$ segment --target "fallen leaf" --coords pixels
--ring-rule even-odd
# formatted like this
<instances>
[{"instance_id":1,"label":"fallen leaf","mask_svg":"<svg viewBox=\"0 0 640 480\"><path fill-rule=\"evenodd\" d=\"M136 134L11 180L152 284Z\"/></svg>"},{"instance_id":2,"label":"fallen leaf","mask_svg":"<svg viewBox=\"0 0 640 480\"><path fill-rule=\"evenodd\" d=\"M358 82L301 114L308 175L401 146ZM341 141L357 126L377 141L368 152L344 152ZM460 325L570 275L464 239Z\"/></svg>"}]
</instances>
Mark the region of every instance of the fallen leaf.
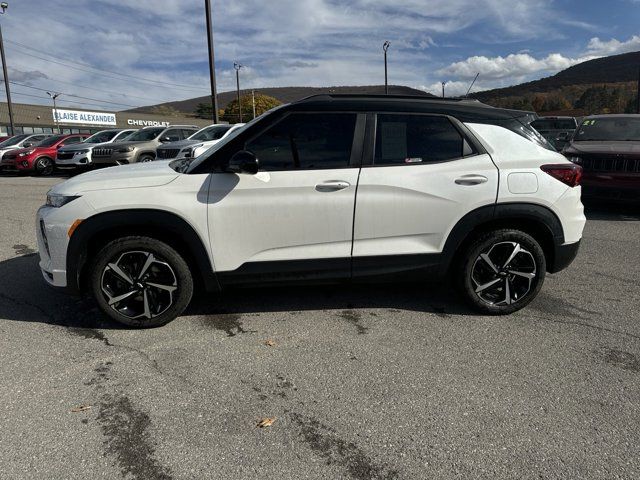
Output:
<instances>
[{"instance_id":1,"label":"fallen leaf","mask_svg":"<svg viewBox=\"0 0 640 480\"><path fill-rule=\"evenodd\" d=\"M92 408L90 405L78 405L80 406L73 407L71 410L72 413L76 413L88 410Z\"/></svg>"},{"instance_id":2,"label":"fallen leaf","mask_svg":"<svg viewBox=\"0 0 640 480\"><path fill-rule=\"evenodd\" d=\"M272 426L275 421L276 421L276 417L267 417L263 418L258 422L256 426L259 428L264 428Z\"/></svg>"},{"instance_id":3,"label":"fallen leaf","mask_svg":"<svg viewBox=\"0 0 640 480\"><path fill-rule=\"evenodd\" d=\"M275 346L276 344L274 340L269 339L265 341L265 345L268 346Z\"/></svg>"}]
</instances>

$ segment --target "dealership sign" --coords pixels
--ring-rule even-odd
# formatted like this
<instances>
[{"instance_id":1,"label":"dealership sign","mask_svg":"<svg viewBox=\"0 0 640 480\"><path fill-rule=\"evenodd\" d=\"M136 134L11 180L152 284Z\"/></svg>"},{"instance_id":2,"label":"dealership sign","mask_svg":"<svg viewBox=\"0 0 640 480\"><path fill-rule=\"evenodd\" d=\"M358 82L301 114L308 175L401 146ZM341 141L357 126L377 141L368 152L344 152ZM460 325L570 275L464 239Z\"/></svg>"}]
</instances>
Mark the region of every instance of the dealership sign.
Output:
<instances>
[{"instance_id":1,"label":"dealership sign","mask_svg":"<svg viewBox=\"0 0 640 480\"><path fill-rule=\"evenodd\" d=\"M70 124L97 125L103 125L116 126L116 115L112 113L68 110L60 109L52 109L54 120L59 123Z\"/></svg>"},{"instance_id":2,"label":"dealership sign","mask_svg":"<svg viewBox=\"0 0 640 480\"><path fill-rule=\"evenodd\" d=\"M145 120L135 119L127 119L127 125L144 127L148 126L161 127L166 127L170 126L170 122L166 121Z\"/></svg>"}]
</instances>

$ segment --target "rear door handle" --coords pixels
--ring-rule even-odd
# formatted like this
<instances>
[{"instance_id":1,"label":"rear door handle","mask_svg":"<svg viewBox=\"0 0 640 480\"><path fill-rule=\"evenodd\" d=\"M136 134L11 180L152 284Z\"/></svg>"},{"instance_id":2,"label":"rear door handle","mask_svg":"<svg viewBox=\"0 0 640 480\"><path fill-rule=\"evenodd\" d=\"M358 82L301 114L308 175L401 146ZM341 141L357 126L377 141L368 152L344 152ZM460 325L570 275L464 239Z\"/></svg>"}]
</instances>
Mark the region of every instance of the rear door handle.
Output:
<instances>
[{"instance_id":1,"label":"rear door handle","mask_svg":"<svg viewBox=\"0 0 640 480\"><path fill-rule=\"evenodd\" d=\"M469 175L465 175L456 179L455 182L456 184L466 186L470 186L482 184L487 182L488 178L484 176L475 174L471 174Z\"/></svg>"},{"instance_id":2,"label":"rear door handle","mask_svg":"<svg viewBox=\"0 0 640 480\"><path fill-rule=\"evenodd\" d=\"M315 185L316 191L323 192L330 192L335 191L342 190L349 187L350 183L343 181L329 181L321 183Z\"/></svg>"}]
</instances>

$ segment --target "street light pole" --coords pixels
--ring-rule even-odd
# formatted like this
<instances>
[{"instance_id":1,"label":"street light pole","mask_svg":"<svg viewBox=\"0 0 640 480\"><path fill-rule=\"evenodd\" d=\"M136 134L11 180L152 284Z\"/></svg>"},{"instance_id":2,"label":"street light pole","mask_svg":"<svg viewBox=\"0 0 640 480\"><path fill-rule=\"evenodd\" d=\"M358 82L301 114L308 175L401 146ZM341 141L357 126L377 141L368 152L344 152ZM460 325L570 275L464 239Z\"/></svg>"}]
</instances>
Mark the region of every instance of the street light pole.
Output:
<instances>
[{"instance_id":1,"label":"street light pole","mask_svg":"<svg viewBox=\"0 0 640 480\"><path fill-rule=\"evenodd\" d=\"M239 115L239 123L242 123L242 113L241 108L240 93L239 72L242 67L244 66L237 62L234 62L234 68L236 72L237 94L237 100Z\"/></svg>"},{"instance_id":2,"label":"street light pole","mask_svg":"<svg viewBox=\"0 0 640 480\"><path fill-rule=\"evenodd\" d=\"M9 116L10 130L9 135L15 135L14 122L11 97L10 92L10 88L7 70L7 67L5 54L2 34L1 25L0 28L0 53L3 69L3 75L5 86L8 110ZM4 14L8 7L8 3L4 2L0 2L0 14Z\"/></svg>"},{"instance_id":3,"label":"street light pole","mask_svg":"<svg viewBox=\"0 0 640 480\"><path fill-rule=\"evenodd\" d=\"M54 110L53 109L54 118L54 122L59 135L61 132L58 121L58 119L56 101L57 97L61 95L61 93L52 93L47 91L46 93L52 98Z\"/></svg>"},{"instance_id":4,"label":"street light pole","mask_svg":"<svg viewBox=\"0 0 640 480\"><path fill-rule=\"evenodd\" d=\"M219 118L217 94L216 89L215 66L215 60L212 28L211 11L211 4L210 0L205 0L206 23L208 43L209 63L210 83L211 91L212 118L215 124L219 123Z\"/></svg>"},{"instance_id":5,"label":"street light pole","mask_svg":"<svg viewBox=\"0 0 640 480\"><path fill-rule=\"evenodd\" d=\"M383 45L384 57L385 82L385 93L387 96L388 92L388 77L387 56L387 51L390 45L390 41L385 41Z\"/></svg>"},{"instance_id":6,"label":"street light pole","mask_svg":"<svg viewBox=\"0 0 640 480\"><path fill-rule=\"evenodd\" d=\"M256 116L255 93L255 90L252 89L252 99L253 115L254 120Z\"/></svg>"},{"instance_id":7,"label":"street light pole","mask_svg":"<svg viewBox=\"0 0 640 480\"><path fill-rule=\"evenodd\" d=\"M445 86L446 82L443 81L442 84L442 98L445 98Z\"/></svg>"}]
</instances>

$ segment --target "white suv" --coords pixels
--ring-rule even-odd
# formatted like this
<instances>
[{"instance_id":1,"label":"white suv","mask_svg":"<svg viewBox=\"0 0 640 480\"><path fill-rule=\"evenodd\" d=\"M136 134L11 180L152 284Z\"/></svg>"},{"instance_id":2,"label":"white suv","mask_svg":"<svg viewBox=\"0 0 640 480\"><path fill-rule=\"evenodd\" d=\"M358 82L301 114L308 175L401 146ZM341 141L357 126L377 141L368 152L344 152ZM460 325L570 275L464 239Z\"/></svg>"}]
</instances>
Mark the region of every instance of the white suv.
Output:
<instances>
[{"instance_id":1,"label":"white suv","mask_svg":"<svg viewBox=\"0 0 640 480\"><path fill-rule=\"evenodd\" d=\"M222 140L236 130L242 127L245 123L231 124L214 124L206 127L198 131L183 141L172 142L159 146L156 150L156 160L172 160L196 157L203 153L212 146Z\"/></svg>"},{"instance_id":2,"label":"white suv","mask_svg":"<svg viewBox=\"0 0 640 480\"><path fill-rule=\"evenodd\" d=\"M36 217L41 269L50 285L91 293L105 313L122 324L157 327L170 321L185 311L196 285L214 291L236 284L361 280L369 277L434 281L449 273L468 302L483 314L506 314L526 306L541 289L546 272L556 272L569 265L577 253L585 221L580 195L581 168L550 149L528 125L531 113L492 108L474 101L425 99L420 97L320 95L274 109L237 130L196 159L117 167L83 174L53 187Z\"/></svg>"}]
</instances>

